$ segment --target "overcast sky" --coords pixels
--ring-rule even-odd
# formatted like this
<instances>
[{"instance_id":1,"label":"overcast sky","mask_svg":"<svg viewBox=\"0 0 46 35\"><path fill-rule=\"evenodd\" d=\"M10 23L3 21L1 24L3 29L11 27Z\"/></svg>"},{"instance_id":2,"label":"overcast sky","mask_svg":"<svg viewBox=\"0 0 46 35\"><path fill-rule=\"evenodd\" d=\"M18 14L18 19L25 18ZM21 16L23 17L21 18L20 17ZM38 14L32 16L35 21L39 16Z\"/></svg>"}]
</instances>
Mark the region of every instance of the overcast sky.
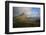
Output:
<instances>
[{"instance_id":1,"label":"overcast sky","mask_svg":"<svg viewBox=\"0 0 46 35\"><path fill-rule=\"evenodd\" d=\"M13 7L13 16L18 16L22 14L23 13L28 17L40 17L40 8L32 7Z\"/></svg>"}]
</instances>

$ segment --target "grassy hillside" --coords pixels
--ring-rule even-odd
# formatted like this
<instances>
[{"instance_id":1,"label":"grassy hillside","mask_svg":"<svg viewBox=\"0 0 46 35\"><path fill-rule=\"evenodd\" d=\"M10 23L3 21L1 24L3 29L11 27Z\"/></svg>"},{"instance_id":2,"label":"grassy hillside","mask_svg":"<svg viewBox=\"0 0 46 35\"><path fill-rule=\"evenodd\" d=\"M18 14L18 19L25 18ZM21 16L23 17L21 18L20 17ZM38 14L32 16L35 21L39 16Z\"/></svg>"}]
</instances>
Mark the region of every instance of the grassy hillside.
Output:
<instances>
[{"instance_id":1,"label":"grassy hillside","mask_svg":"<svg viewBox=\"0 0 46 35\"><path fill-rule=\"evenodd\" d=\"M39 27L40 25L40 20L34 20L36 21L29 20L24 14L23 16L19 16L13 17L13 28L20 27ZM30 17L30 19L31 19L31 18Z\"/></svg>"}]
</instances>

